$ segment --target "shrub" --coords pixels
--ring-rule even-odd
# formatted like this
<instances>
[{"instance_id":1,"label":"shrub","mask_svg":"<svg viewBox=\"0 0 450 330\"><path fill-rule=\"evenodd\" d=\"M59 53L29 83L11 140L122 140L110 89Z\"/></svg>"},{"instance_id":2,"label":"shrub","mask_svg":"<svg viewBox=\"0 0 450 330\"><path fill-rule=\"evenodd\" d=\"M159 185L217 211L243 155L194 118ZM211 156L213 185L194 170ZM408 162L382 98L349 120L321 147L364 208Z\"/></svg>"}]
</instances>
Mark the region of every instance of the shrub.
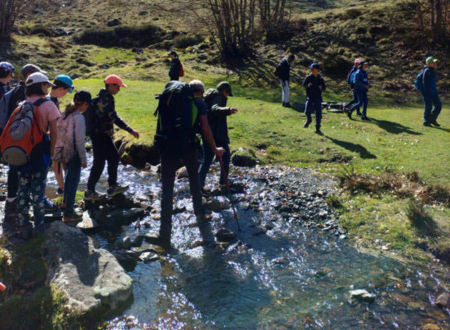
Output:
<instances>
[{"instance_id":1,"label":"shrub","mask_svg":"<svg viewBox=\"0 0 450 330\"><path fill-rule=\"evenodd\" d=\"M419 235L424 236L434 237L438 236L438 226L432 218L425 209L422 203L414 199L410 199L406 212L408 218L410 222L412 227L417 231Z\"/></svg>"},{"instance_id":2,"label":"shrub","mask_svg":"<svg viewBox=\"0 0 450 330\"><path fill-rule=\"evenodd\" d=\"M174 42L174 46L177 48L183 49L192 46L196 45L202 42L203 42L203 37L197 34L191 35L193 34L189 34L187 35L181 35L175 38Z\"/></svg>"}]
</instances>

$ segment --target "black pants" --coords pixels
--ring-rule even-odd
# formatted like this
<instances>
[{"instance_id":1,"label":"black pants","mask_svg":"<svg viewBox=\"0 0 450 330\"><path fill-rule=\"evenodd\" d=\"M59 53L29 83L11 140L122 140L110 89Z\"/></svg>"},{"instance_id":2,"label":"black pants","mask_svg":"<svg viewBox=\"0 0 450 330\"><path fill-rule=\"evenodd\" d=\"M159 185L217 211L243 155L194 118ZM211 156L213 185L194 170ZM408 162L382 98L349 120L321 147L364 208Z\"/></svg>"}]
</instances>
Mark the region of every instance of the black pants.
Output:
<instances>
[{"instance_id":1,"label":"black pants","mask_svg":"<svg viewBox=\"0 0 450 330\"><path fill-rule=\"evenodd\" d=\"M10 166L8 172L7 185L8 183L7 193L7 197L10 198L16 198L19 187L19 179L17 169L16 167Z\"/></svg>"},{"instance_id":2,"label":"black pants","mask_svg":"<svg viewBox=\"0 0 450 330\"><path fill-rule=\"evenodd\" d=\"M105 162L108 161L108 182L110 187L117 184L117 175L118 167L120 159L118 151L114 144L112 137L105 134L96 134L91 136L93 151L94 156L93 165L91 169L87 187L89 191L90 190L94 191L96 184L99 180L105 166Z\"/></svg>"},{"instance_id":3,"label":"black pants","mask_svg":"<svg viewBox=\"0 0 450 330\"><path fill-rule=\"evenodd\" d=\"M357 93L355 89L352 89L352 91L353 97L351 101L347 103L345 107L348 108L349 108L353 105L357 103L358 103L358 97ZM355 108L357 109L357 113L360 113L360 108L358 107L359 108Z\"/></svg>"},{"instance_id":4,"label":"black pants","mask_svg":"<svg viewBox=\"0 0 450 330\"><path fill-rule=\"evenodd\" d=\"M194 207L194 211L197 216L202 215L203 211L202 206L202 198L198 173L198 166L195 147L193 147L179 152L172 150L165 150L161 152L161 178L162 182L161 205L161 218L160 237L165 241L170 242L172 223L173 201L173 193L176 171L181 159L186 167L189 176L190 188Z\"/></svg>"},{"instance_id":5,"label":"black pants","mask_svg":"<svg viewBox=\"0 0 450 330\"><path fill-rule=\"evenodd\" d=\"M307 118L307 122L310 123L312 122L312 114L315 113L316 125L316 130L320 130L321 126L322 114L322 101L319 99L313 99L307 98L307 101L305 107L305 114Z\"/></svg>"}]
</instances>

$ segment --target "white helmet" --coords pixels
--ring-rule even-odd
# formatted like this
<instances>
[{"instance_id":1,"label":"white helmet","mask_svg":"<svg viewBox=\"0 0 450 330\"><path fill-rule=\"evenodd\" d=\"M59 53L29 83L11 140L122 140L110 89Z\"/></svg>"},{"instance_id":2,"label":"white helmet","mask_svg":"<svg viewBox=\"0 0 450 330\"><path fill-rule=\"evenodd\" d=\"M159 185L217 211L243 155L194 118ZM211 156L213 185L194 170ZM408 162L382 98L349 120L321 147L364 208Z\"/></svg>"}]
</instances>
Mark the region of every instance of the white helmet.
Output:
<instances>
[{"instance_id":1,"label":"white helmet","mask_svg":"<svg viewBox=\"0 0 450 330\"><path fill-rule=\"evenodd\" d=\"M26 86L30 86L34 84L41 83L47 83L51 85L53 85L47 76L41 72L38 72L31 74L26 81Z\"/></svg>"}]
</instances>

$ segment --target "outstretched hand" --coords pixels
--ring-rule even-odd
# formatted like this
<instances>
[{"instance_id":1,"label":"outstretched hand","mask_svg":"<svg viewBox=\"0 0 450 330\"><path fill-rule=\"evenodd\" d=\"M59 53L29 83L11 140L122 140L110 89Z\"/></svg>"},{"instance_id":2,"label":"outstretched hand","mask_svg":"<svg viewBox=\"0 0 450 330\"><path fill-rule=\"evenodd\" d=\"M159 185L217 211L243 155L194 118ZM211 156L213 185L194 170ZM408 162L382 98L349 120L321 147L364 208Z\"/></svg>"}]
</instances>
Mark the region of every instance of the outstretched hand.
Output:
<instances>
[{"instance_id":1,"label":"outstretched hand","mask_svg":"<svg viewBox=\"0 0 450 330\"><path fill-rule=\"evenodd\" d=\"M238 109L236 108L231 108L230 110L231 114L234 114L238 112Z\"/></svg>"},{"instance_id":2,"label":"outstretched hand","mask_svg":"<svg viewBox=\"0 0 450 330\"><path fill-rule=\"evenodd\" d=\"M139 139L140 136L138 132L134 130L131 132L130 133L137 139Z\"/></svg>"}]
</instances>

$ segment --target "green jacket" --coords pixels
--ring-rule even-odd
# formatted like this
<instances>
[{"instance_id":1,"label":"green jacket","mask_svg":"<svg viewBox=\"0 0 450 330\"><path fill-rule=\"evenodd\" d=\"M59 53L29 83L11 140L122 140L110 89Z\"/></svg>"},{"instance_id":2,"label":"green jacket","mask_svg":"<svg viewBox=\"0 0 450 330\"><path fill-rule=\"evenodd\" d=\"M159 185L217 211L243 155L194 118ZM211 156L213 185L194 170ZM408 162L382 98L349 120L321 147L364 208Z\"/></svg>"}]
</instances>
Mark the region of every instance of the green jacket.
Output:
<instances>
[{"instance_id":1,"label":"green jacket","mask_svg":"<svg viewBox=\"0 0 450 330\"><path fill-rule=\"evenodd\" d=\"M208 118L209 124L213 133L216 144L229 144L230 142L228 134L227 116L231 115L231 108L226 106L227 104L227 98L221 93L216 89L210 89L206 92L205 99L208 106Z\"/></svg>"}]
</instances>

